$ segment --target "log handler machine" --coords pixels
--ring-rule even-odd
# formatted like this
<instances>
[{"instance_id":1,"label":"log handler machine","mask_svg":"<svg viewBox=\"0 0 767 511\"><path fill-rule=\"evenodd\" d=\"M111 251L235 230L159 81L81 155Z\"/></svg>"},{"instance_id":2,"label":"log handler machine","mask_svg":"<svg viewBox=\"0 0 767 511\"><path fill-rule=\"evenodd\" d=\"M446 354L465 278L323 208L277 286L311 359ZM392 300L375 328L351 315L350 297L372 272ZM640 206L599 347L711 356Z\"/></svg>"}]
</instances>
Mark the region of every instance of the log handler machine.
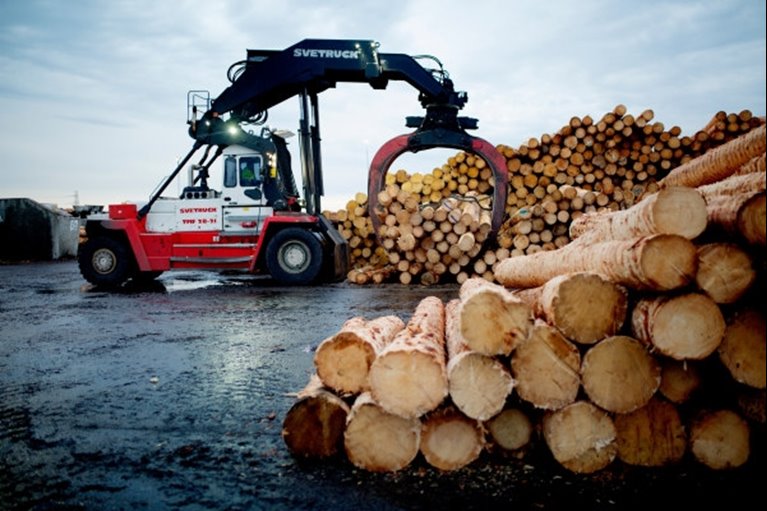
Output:
<instances>
[{"instance_id":1,"label":"log handler machine","mask_svg":"<svg viewBox=\"0 0 767 511\"><path fill-rule=\"evenodd\" d=\"M440 62L432 57L379 53L377 42L364 40L328 40L306 39L284 50L248 50L245 60L230 65L228 76L231 84L211 101L208 91L188 91L188 134L195 140L192 149L144 203L110 204L106 212L88 216L85 226L86 239L78 249L78 264L84 279L99 287L117 287L129 280L153 279L165 271L179 269L239 270L270 275L277 283L300 285L344 279L348 270L348 247L344 238L321 213L321 198L324 194L320 146L318 94L343 82L367 83L374 89L385 89L390 80L403 80L418 90L425 116L406 118L406 127L416 129L411 133L397 136L382 146L373 157L368 175L368 203L371 220L378 233L377 197L391 163L403 153L441 147L466 151L485 159L495 178L492 220L493 231L499 229L506 200L507 180L505 162L493 145L466 132L477 127L476 119L457 116L467 101L467 94L456 90ZM302 174L303 198L297 189L284 131L270 129L265 125L269 108L297 95L300 107L299 146ZM180 194L162 195L186 167L186 182ZM210 172L215 161L220 161L221 180L211 187ZM438 69L427 69L418 62L427 57L438 64ZM197 162L189 163L200 149L204 152Z\"/></svg>"}]
</instances>

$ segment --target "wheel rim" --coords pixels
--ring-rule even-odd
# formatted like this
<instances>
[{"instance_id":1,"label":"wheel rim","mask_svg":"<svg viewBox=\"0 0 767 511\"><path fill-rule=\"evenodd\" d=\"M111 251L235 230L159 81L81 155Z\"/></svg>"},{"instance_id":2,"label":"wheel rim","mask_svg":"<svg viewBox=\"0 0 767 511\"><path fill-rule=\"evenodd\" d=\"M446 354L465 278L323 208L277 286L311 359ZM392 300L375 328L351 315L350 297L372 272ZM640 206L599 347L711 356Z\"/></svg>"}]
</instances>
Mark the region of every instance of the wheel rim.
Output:
<instances>
[{"instance_id":1,"label":"wheel rim","mask_svg":"<svg viewBox=\"0 0 767 511\"><path fill-rule=\"evenodd\" d=\"M114 270L117 265L117 258L114 252L106 248L102 248L95 251L92 258L92 265L94 270L101 275L109 274Z\"/></svg>"},{"instance_id":2,"label":"wheel rim","mask_svg":"<svg viewBox=\"0 0 767 511\"><path fill-rule=\"evenodd\" d=\"M280 248L278 256L280 265L285 271L293 274L302 272L309 267L311 260L311 256L308 247L302 242L294 240L285 244Z\"/></svg>"}]
</instances>

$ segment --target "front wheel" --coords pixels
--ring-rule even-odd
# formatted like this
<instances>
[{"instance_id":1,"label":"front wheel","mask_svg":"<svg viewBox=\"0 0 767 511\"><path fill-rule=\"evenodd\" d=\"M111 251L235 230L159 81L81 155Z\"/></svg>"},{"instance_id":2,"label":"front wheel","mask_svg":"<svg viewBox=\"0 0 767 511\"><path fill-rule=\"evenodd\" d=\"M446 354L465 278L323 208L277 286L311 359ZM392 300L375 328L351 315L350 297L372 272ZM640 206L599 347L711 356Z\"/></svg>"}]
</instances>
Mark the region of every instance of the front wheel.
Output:
<instances>
[{"instance_id":1,"label":"front wheel","mask_svg":"<svg viewBox=\"0 0 767 511\"><path fill-rule=\"evenodd\" d=\"M110 237L100 236L88 240L81 246L78 252L78 264L82 275L89 282L95 285L105 287L117 287L124 283L132 275L133 261L132 255L125 243Z\"/></svg>"},{"instance_id":2,"label":"front wheel","mask_svg":"<svg viewBox=\"0 0 767 511\"><path fill-rule=\"evenodd\" d=\"M297 285L304 285L312 283L319 275L322 265L322 248L318 239L309 231L296 228L287 228L278 232L268 244L266 252L266 265L269 272L274 279L284 284Z\"/></svg>"}]
</instances>

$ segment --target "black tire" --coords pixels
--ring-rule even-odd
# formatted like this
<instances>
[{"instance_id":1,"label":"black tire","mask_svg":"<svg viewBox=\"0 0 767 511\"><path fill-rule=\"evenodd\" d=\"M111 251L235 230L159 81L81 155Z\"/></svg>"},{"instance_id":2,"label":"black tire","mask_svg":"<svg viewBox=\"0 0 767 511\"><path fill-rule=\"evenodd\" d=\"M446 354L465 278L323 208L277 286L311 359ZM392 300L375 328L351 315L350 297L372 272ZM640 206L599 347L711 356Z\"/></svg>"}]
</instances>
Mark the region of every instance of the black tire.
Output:
<instances>
[{"instance_id":1,"label":"black tire","mask_svg":"<svg viewBox=\"0 0 767 511\"><path fill-rule=\"evenodd\" d=\"M78 249L78 263L81 274L89 282L97 286L106 287L118 287L127 281L132 275L135 265L133 256L126 243L114 238L105 236L99 236L88 240Z\"/></svg>"},{"instance_id":2,"label":"black tire","mask_svg":"<svg viewBox=\"0 0 767 511\"><path fill-rule=\"evenodd\" d=\"M322 268L322 247L318 239L309 231L297 228L288 228L280 231L271 239L266 249L266 263L267 269L273 278L283 284L294 285L305 285L310 284L316 280Z\"/></svg>"}]
</instances>

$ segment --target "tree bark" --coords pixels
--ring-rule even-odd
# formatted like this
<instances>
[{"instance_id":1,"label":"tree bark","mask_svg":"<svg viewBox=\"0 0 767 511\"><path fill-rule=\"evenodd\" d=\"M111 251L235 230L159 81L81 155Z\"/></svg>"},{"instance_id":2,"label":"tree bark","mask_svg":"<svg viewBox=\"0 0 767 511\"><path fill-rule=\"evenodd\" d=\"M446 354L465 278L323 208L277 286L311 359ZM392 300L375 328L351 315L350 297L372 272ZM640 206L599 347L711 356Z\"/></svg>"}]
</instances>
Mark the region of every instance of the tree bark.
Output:
<instances>
[{"instance_id":1,"label":"tree bark","mask_svg":"<svg viewBox=\"0 0 767 511\"><path fill-rule=\"evenodd\" d=\"M322 341L315 352L314 362L319 376L323 383L340 394L357 394L368 389L368 375L370 367L375 358L404 326L404 322L398 316L388 315L368 321L360 317L351 318L344 323L338 333Z\"/></svg>"},{"instance_id":2,"label":"tree bark","mask_svg":"<svg viewBox=\"0 0 767 511\"><path fill-rule=\"evenodd\" d=\"M679 413L674 405L661 399L653 398L644 406L629 414L619 414L614 417L614 423L617 434L617 455L620 460L630 465L650 467L660 467L680 461L686 452L687 437Z\"/></svg>"},{"instance_id":3,"label":"tree bark","mask_svg":"<svg viewBox=\"0 0 767 511\"><path fill-rule=\"evenodd\" d=\"M702 293L687 293L678 295L661 295L638 300L631 314L631 335L651 346L660 353L677 360L691 359L698 360L705 358L715 351L721 342L725 331L725 321L719 306L709 297Z\"/></svg>"},{"instance_id":4,"label":"tree bark","mask_svg":"<svg viewBox=\"0 0 767 511\"><path fill-rule=\"evenodd\" d=\"M556 276L569 273L591 271L601 273L611 281L633 289L642 290L668 291L682 287L691 282L697 270L697 255L695 246L691 241L677 235L660 234L632 240L608 241L591 244L576 241L558 250L546 251L519 257L511 257L499 263L495 272L496 280L508 288L527 288L540 286Z\"/></svg>"},{"instance_id":5,"label":"tree bark","mask_svg":"<svg viewBox=\"0 0 767 511\"><path fill-rule=\"evenodd\" d=\"M379 354L372 364L369 373L369 384L373 398L387 411L405 417L414 418L434 409L441 403L448 393L444 331L444 304L438 297L430 296L421 300L409 322Z\"/></svg>"},{"instance_id":6,"label":"tree bark","mask_svg":"<svg viewBox=\"0 0 767 511\"><path fill-rule=\"evenodd\" d=\"M484 447L484 434L479 422L464 415L458 410L450 405L446 405L428 414L423 420L420 450L428 464L442 471L450 471L462 468L478 458Z\"/></svg>"},{"instance_id":7,"label":"tree bark","mask_svg":"<svg viewBox=\"0 0 767 511\"><path fill-rule=\"evenodd\" d=\"M460 320L458 316L460 301L456 299L449 302L446 307L446 339L448 358L447 371L449 386L449 394L456 407L469 418L484 421L500 412L503 408L507 397L512 391L514 383L509 370L500 360L471 350L460 332Z\"/></svg>"},{"instance_id":8,"label":"tree bark","mask_svg":"<svg viewBox=\"0 0 767 511\"><path fill-rule=\"evenodd\" d=\"M737 382L759 389L765 389L767 382L767 333L764 312L753 308L743 308L732 315L728 322L722 341L717 350L720 360Z\"/></svg>"},{"instance_id":9,"label":"tree bark","mask_svg":"<svg viewBox=\"0 0 767 511\"><path fill-rule=\"evenodd\" d=\"M293 456L301 458L327 458L335 455L341 450L343 443L343 436L347 417L350 410L348 405L338 396L323 386L319 378L314 374L306 387L298 393L298 398L288 411L284 419L281 435L289 451Z\"/></svg>"},{"instance_id":10,"label":"tree bark","mask_svg":"<svg viewBox=\"0 0 767 511\"><path fill-rule=\"evenodd\" d=\"M627 316L628 302L628 293L625 288L608 280L598 273L590 272L580 272L556 276L542 286L518 291L514 294L530 305L535 315L561 331L565 337L580 344L593 344L609 336L617 334L622 327Z\"/></svg>"},{"instance_id":11,"label":"tree bark","mask_svg":"<svg viewBox=\"0 0 767 511\"><path fill-rule=\"evenodd\" d=\"M728 410L717 410L702 413L693 422L690 428L690 449L696 460L708 467L716 470L731 469L741 466L748 460L750 453L750 429L747 422L735 412Z\"/></svg>"},{"instance_id":12,"label":"tree bark","mask_svg":"<svg viewBox=\"0 0 767 511\"><path fill-rule=\"evenodd\" d=\"M605 410L615 413L629 413L645 405L652 397L660 386L661 378L661 368L657 361L638 340L626 336L612 336L591 347L584 356L581 367L581 379L584 390L591 401Z\"/></svg>"},{"instance_id":13,"label":"tree bark","mask_svg":"<svg viewBox=\"0 0 767 511\"><path fill-rule=\"evenodd\" d=\"M460 322L460 332L470 349L484 355L508 355L522 342L526 339L532 324L532 312L530 307L501 286L489 282L482 278L475 277L467 280L462 284L459 292L461 303L459 310Z\"/></svg>"},{"instance_id":14,"label":"tree bark","mask_svg":"<svg viewBox=\"0 0 767 511\"><path fill-rule=\"evenodd\" d=\"M419 451L421 435L421 421L415 418L406 418L387 412L374 401L368 391L357 397L350 411L343 437L345 451L350 462L360 468L375 472L392 472L405 468L414 460Z\"/></svg>"},{"instance_id":15,"label":"tree bark","mask_svg":"<svg viewBox=\"0 0 767 511\"><path fill-rule=\"evenodd\" d=\"M543 434L545 441L555 460L567 469L575 473L587 474L596 472L608 466L617 456L616 431L613 421L609 415L588 401L578 401L556 411L547 413L543 420Z\"/></svg>"},{"instance_id":16,"label":"tree bark","mask_svg":"<svg viewBox=\"0 0 767 511\"><path fill-rule=\"evenodd\" d=\"M559 409L575 401L581 382L579 371L581 363L580 353L575 345L563 337L557 329L539 321L532 328L529 339L514 351L511 361L511 370L516 383L515 389L520 398L539 408L549 410Z\"/></svg>"}]
</instances>

